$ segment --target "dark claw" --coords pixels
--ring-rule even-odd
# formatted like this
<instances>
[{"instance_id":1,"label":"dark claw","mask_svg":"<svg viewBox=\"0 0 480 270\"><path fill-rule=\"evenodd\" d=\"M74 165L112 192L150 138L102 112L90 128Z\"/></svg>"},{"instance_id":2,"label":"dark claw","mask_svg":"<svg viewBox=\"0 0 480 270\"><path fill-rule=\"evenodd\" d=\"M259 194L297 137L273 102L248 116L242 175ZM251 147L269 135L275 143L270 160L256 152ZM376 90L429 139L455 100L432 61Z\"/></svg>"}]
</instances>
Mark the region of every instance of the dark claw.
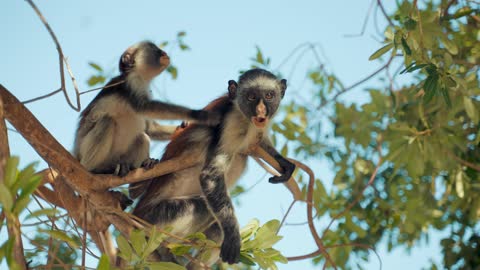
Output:
<instances>
[{"instance_id":1,"label":"dark claw","mask_svg":"<svg viewBox=\"0 0 480 270\"><path fill-rule=\"evenodd\" d=\"M147 170L148 170L152 169L155 165L159 163L160 161L159 159L149 158L147 159L146 160L142 162L141 167Z\"/></svg>"},{"instance_id":2,"label":"dark claw","mask_svg":"<svg viewBox=\"0 0 480 270\"><path fill-rule=\"evenodd\" d=\"M221 250L220 255L222 261L226 262L229 264L234 264L239 262L240 256L240 250L241 244L239 232L233 235L235 236L225 237L225 238L221 246Z\"/></svg>"}]
</instances>

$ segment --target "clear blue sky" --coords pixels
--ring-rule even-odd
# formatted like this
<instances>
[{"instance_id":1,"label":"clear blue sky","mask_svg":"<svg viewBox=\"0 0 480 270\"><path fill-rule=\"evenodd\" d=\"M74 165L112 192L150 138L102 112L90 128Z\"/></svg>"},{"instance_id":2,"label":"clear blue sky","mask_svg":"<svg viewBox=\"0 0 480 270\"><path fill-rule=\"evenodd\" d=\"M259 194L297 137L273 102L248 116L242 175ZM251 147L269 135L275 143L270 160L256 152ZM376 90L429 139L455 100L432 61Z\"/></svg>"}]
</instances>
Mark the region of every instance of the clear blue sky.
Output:
<instances>
[{"instance_id":1,"label":"clear blue sky","mask_svg":"<svg viewBox=\"0 0 480 270\"><path fill-rule=\"evenodd\" d=\"M322 59L328 68L334 71L348 85L367 75L378 67L378 63L368 61L368 56L380 46L370 35L375 32L372 21L368 22L367 34L357 38L347 38L343 35L359 33L371 1L304 1L132 1L35 1L58 37L81 89L87 90L86 80L94 71L86 64L92 60L108 70L116 71L118 56L131 44L146 39L158 42L174 39L177 31L187 31L185 41L193 49L187 52L169 51L173 64L179 68L179 78L173 82L165 74L154 82L153 88L157 97L195 108L203 107L207 102L225 91L227 80L238 78L238 71L249 68L257 44L272 61L272 66L277 67L296 46L305 42L320 43L327 57ZM0 24L2 59L0 67L0 82L17 96L21 101L52 91L59 88L58 57L54 44L37 16L25 1L5 0L0 5ZM255 216L263 222L274 218L281 219L292 198L282 185L269 185L265 176L263 181L247 194L240 198L241 205L236 208L242 226ZM28 106L53 135L68 149L72 149L73 136L79 114L68 107L61 94ZM437 243L438 237L433 236L430 246L424 243L409 254L400 249L388 254L384 243L377 247L383 262L383 269L421 269L433 255L438 259L440 252ZM277 247L287 256L299 255L313 251L315 247L306 227L289 227L281 229L285 237ZM22 157L22 165L40 159L18 134L9 132L11 153ZM241 182L245 186L251 186L265 174L252 162L248 173L243 176ZM319 162L309 163L327 186L331 185L332 175L328 167ZM312 89L301 89L304 72L300 70L289 77L289 88L304 94ZM279 266L280 269L319 269L306 261ZM304 205L297 205L289 222L300 222L305 220ZM379 262L372 254L367 269L378 269ZM313 56L307 54L303 60L302 68L314 64ZM82 95L82 108L86 106L95 94ZM292 63L288 63L280 70L284 74L290 74ZM160 155L162 147L156 147L153 155ZM69 92L73 89L69 83Z\"/></svg>"}]
</instances>

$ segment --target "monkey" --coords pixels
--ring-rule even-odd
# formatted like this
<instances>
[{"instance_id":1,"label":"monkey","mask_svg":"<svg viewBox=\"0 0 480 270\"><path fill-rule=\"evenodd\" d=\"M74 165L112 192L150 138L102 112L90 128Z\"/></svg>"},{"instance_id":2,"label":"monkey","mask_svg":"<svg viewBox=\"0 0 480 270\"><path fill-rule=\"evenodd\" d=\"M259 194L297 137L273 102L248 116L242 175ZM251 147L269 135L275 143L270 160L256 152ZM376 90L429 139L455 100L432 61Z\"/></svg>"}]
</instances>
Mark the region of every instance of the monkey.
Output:
<instances>
[{"instance_id":1,"label":"monkey","mask_svg":"<svg viewBox=\"0 0 480 270\"><path fill-rule=\"evenodd\" d=\"M182 106L152 100L149 87L152 80L166 69L170 63L170 58L165 52L149 41L143 41L128 48L121 56L119 62L120 75L114 78L107 84L113 86L103 88L87 107L82 111L74 142L74 155L87 170L93 173L115 174L123 177L132 169L142 167L146 169L152 168L159 160L150 158L149 153L150 138L147 134L160 136L164 138L166 134L172 133L175 129L163 129L150 119L192 120L207 124L217 124L220 120L220 115L202 110L192 110ZM156 135L155 130L159 131Z\"/></svg>"},{"instance_id":2,"label":"monkey","mask_svg":"<svg viewBox=\"0 0 480 270\"><path fill-rule=\"evenodd\" d=\"M277 77L268 71L261 69L251 69L242 74L237 82L233 80L228 81L228 93L211 102L205 109L222 115L220 124L213 126L198 125L194 123L188 125L175 135L167 146L161 160L167 160L178 157L198 156L200 164L187 169L155 178L130 187L142 190L130 190L131 197L139 197L139 201L133 210L133 214L153 224L172 227L172 233L182 237L197 232L203 232L210 239L221 245L220 251L213 251L207 264L212 265L220 258L231 265L239 261L241 242L238 223L228 189L232 187L245 170L249 147L257 144L278 161L284 171L281 176L274 176L269 179L269 183L280 183L288 181L295 170L295 166L275 150L268 138L269 123L275 114L287 88L287 81ZM172 260L161 248L158 253L162 260ZM192 270L200 267L192 262L187 266Z\"/></svg>"}]
</instances>

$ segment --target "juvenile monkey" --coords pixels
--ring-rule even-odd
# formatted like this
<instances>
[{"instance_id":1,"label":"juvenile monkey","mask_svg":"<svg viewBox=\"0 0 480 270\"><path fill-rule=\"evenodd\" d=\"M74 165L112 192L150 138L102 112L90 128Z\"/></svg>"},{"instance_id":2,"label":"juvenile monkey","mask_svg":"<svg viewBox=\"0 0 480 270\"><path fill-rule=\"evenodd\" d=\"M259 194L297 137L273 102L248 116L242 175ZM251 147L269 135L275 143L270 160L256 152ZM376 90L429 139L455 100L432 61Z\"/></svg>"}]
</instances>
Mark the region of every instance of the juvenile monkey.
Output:
<instances>
[{"instance_id":1,"label":"juvenile monkey","mask_svg":"<svg viewBox=\"0 0 480 270\"><path fill-rule=\"evenodd\" d=\"M269 178L269 183L279 183L287 181L293 173L295 166L279 154L272 146L267 136L269 122L275 113L287 89L286 80L280 80L270 72L260 69L252 69L240 76L238 84L233 80L228 81L228 94L213 101L205 109L223 115L220 124L213 126L189 125L175 136L167 146L162 161L178 157L198 156L202 164L131 186L130 194L134 197L141 195L140 200L132 213L149 222L162 226L171 226L175 235L184 236L197 232L203 232L211 239L222 245L220 251L212 255L208 265L212 264L220 258L229 264L238 263L241 243L238 224L228 190L234 185L245 169L249 147L258 144L277 160L284 170L284 175ZM169 259L164 249L159 251L163 261ZM189 269L196 269L199 265L189 265Z\"/></svg>"},{"instance_id":2,"label":"juvenile monkey","mask_svg":"<svg viewBox=\"0 0 480 270\"><path fill-rule=\"evenodd\" d=\"M145 133L157 125L151 119L192 120L207 124L218 124L220 116L214 113L201 110L193 110L180 106L158 101L151 99L150 84L152 80L168 67L170 60L169 56L152 42L146 41L134 45L127 49L122 55L119 62L120 75L112 79L107 85L116 85L102 90L85 109L81 114L75 140L74 154L85 168L94 173L113 173L123 177L132 169L142 167L149 169L159 160L150 159L149 152L150 137Z\"/></svg>"}]
</instances>

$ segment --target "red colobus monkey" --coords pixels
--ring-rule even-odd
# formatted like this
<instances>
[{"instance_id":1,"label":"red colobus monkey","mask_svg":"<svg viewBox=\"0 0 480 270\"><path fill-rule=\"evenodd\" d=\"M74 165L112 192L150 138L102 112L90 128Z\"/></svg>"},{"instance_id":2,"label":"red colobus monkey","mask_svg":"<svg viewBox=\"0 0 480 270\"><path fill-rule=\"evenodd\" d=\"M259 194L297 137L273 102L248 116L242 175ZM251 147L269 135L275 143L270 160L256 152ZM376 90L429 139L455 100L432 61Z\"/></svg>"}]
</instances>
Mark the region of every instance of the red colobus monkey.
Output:
<instances>
[{"instance_id":1,"label":"red colobus monkey","mask_svg":"<svg viewBox=\"0 0 480 270\"><path fill-rule=\"evenodd\" d=\"M191 120L214 125L220 121L220 115L202 110L193 110L180 106L150 99L150 82L169 66L170 60L168 55L151 42L145 41L134 45L127 49L122 55L119 62L120 75L112 79L107 85L115 85L102 90L81 114L75 140L74 154L85 168L94 173L114 173L121 176L126 175L131 169L142 167L149 169L159 160L150 159L149 152L150 139L146 132L165 137L165 132L173 132L174 129L167 131L148 119L168 119ZM152 128L156 128L161 131L155 134Z\"/></svg>"},{"instance_id":2,"label":"red colobus monkey","mask_svg":"<svg viewBox=\"0 0 480 270\"><path fill-rule=\"evenodd\" d=\"M273 147L267 137L269 122L274 115L287 88L286 80L280 80L270 72L260 69L252 69L240 76L238 84L233 80L228 81L228 94L215 100L207 106L205 110L222 115L221 122L216 126L189 125L175 136L167 146L162 161L177 157L197 155L202 162L200 165L129 186L131 197L141 197L133 212L137 216L153 224L173 227L172 233L184 236L197 232L203 232L211 239L221 244L220 250L212 256L208 264L212 264L220 258L230 264L239 262L241 241L238 224L228 190L238 179L245 170L248 148L257 143L279 162L285 173L280 176L274 176L269 179L269 183L279 183L287 181L294 171L295 166L279 154ZM167 251L160 249L159 254L163 261L173 259ZM197 269L199 265L189 265L189 269Z\"/></svg>"}]
</instances>

